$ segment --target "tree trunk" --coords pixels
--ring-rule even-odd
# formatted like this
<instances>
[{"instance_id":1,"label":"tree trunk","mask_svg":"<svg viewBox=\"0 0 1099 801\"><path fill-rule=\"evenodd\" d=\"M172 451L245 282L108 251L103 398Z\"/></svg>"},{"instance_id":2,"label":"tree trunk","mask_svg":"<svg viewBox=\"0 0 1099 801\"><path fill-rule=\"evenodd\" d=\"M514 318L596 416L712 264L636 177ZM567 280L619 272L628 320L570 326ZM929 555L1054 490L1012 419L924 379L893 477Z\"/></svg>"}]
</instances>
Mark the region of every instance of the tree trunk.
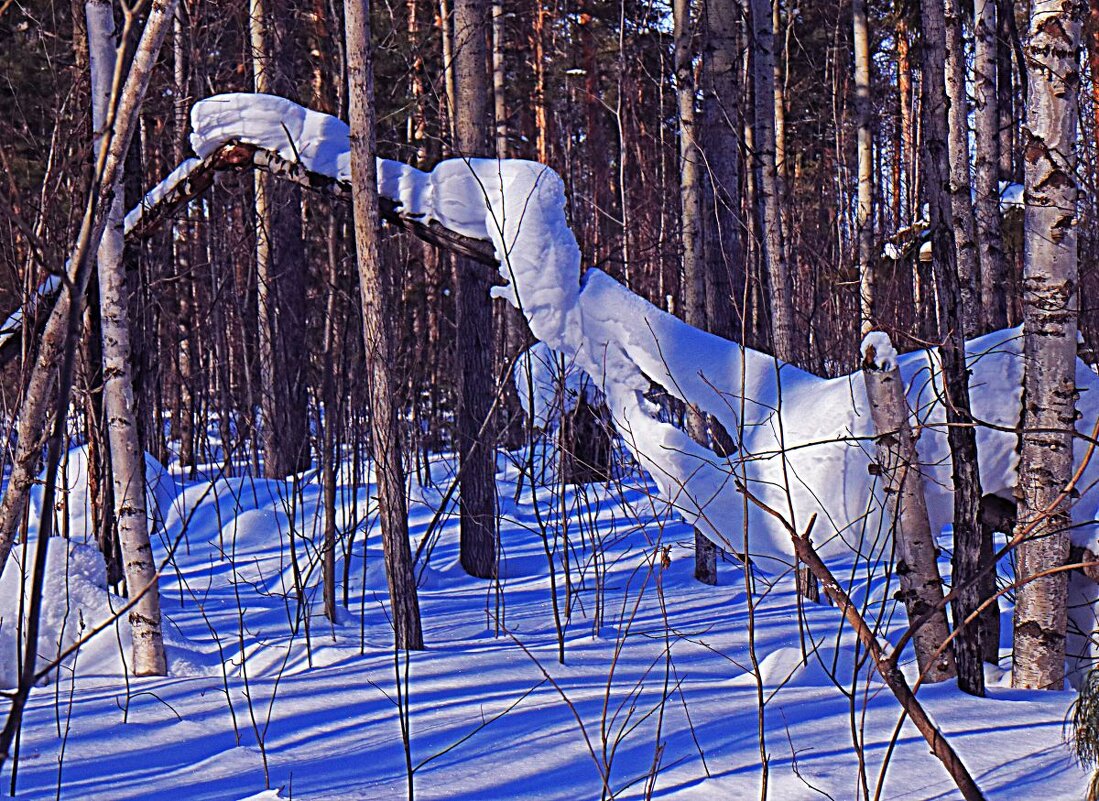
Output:
<instances>
[{"instance_id":1,"label":"tree trunk","mask_svg":"<svg viewBox=\"0 0 1099 801\"><path fill-rule=\"evenodd\" d=\"M949 105L949 153L950 191L959 286L961 297L961 320L964 337L974 336L981 327L980 286L980 273L972 195L969 141L968 108L966 85L966 69L961 0L945 0L946 44L946 86Z\"/></svg>"},{"instance_id":2,"label":"tree trunk","mask_svg":"<svg viewBox=\"0 0 1099 801\"><path fill-rule=\"evenodd\" d=\"M979 510L981 493L962 326L963 309L955 247L950 186L947 99L945 85L945 58L946 30L943 0L926 0L921 5L923 69L921 107L923 123L924 184L929 207L933 263L938 292L940 353L949 445L953 472L954 508L954 546L953 579L956 586L964 586L953 604L955 626L979 607L980 589L973 581L980 566L980 541ZM959 689L975 695L985 694L979 626L964 626L956 637L955 650Z\"/></svg>"},{"instance_id":3,"label":"tree trunk","mask_svg":"<svg viewBox=\"0 0 1099 801\"><path fill-rule=\"evenodd\" d=\"M265 477L280 478L307 469L310 464L304 346L305 261L301 227L301 189L258 171L254 178L256 221L256 273L258 308L258 345L262 444ZM275 19L266 0L250 0L250 28L254 90L261 93L275 93L295 99L294 87L276 30L287 22Z\"/></svg>"},{"instance_id":4,"label":"tree trunk","mask_svg":"<svg viewBox=\"0 0 1099 801\"><path fill-rule=\"evenodd\" d=\"M981 305L987 329L996 330L1007 327L1007 265L1004 249L998 178L1000 155L1000 114L997 80L998 57L996 0L975 0L975 128L974 201L980 257Z\"/></svg>"},{"instance_id":5,"label":"tree trunk","mask_svg":"<svg viewBox=\"0 0 1099 801\"><path fill-rule=\"evenodd\" d=\"M857 129L858 176L857 224L860 295L860 312L862 333L866 334L872 327L879 324L875 302L875 286L873 242L873 145L871 123L871 89L869 39L866 0L852 0L852 10L855 75L855 98Z\"/></svg>"},{"instance_id":6,"label":"tree trunk","mask_svg":"<svg viewBox=\"0 0 1099 801\"><path fill-rule=\"evenodd\" d=\"M97 261L100 298L104 375L103 399L110 451L115 518L129 596L142 596L128 614L132 632L132 669L135 675L166 675L167 669L161 627L157 571L150 542L146 504L144 452L140 445L134 407L128 291L123 261L125 208L121 190L113 196L106 226L98 248ZM94 150L98 151L107 122L115 71L114 20L110 0L87 0L86 9L90 65Z\"/></svg>"},{"instance_id":7,"label":"tree trunk","mask_svg":"<svg viewBox=\"0 0 1099 801\"><path fill-rule=\"evenodd\" d=\"M1034 574L1064 565L1069 551L1070 499L1059 497L1073 474L1073 443L1076 411L1077 289L1078 284L1076 148L1082 5L1049 0L1036 0L1032 7L1026 52L1028 65L1027 140L1025 144L1024 279L1024 348L1025 364L1022 448L1020 457L1018 526L1032 528L1018 549L1017 576L1024 584L1018 589L1015 611L1013 686L1017 687L1061 690L1064 676L1068 573L1062 572L1031 580Z\"/></svg>"},{"instance_id":8,"label":"tree trunk","mask_svg":"<svg viewBox=\"0 0 1099 801\"><path fill-rule=\"evenodd\" d=\"M771 336L774 355L787 362L795 361L794 345L795 339L792 298L792 281L786 260L782 226L776 158L774 70L775 66L774 37L772 26L772 6L770 0L750 0L752 35L752 69L754 96L754 154L760 178L758 202L762 228L761 255L769 287L771 302Z\"/></svg>"},{"instance_id":9,"label":"tree trunk","mask_svg":"<svg viewBox=\"0 0 1099 801\"><path fill-rule=\"evenodd\" d=\"M195 421L194 364L191 326L193 282L191 258L193 228L185 218L173 227L172 245L175 274L175 288L179 301L176 317L179 354L179 465L189 469L188 476L192 479L196 477L195 442ZM182 163L186 156L189 125L188 112L192 100L186 62L183 15L177 10L173 26L174 114L175 130L174 157L177 164Z\"/></svg>"},{"instance_id":10,"label":"tree trunk","mask_svg":"<svg viewBox=\"0 0 1099 801\"><path fill-rule=\"evenodd\" d=\"M379 495L379 514L396 645L402 649L423 649L423 639L407 524L407 503L400 431L400 408L395 397L395 380L392 372L396 336L392 318L397 305L393 286L380 265L377 181L374 139L375 115L369 3L364 0L349 0L345 4L345 29L348 87L354 227L363 317L363 337L368 379L372 437Z\"/></svg>"},{"instance_id":11,"label":"tree trunk","mask_svg":"<svg viewBox=\"0 0 1099 801\"><path fill-rule=\"evenodd\" d=\"M912 74L909 45L909 34L907 20L902 15L898 20L895 31L897 39L897 78L900 124L900 141L901 145L899 159L903 164L905 180L903 196L904 200L904 217L900 217L906 224L911 222L915 200L914 188L916 168L914 123L912 105L913 101Z\"/></svg>"},{"instance_id":12,"label":"tree trunk","mask_svg":"<svg viewBox=\"0 0 1099 801\"><path fill-rule=\"evenodd\" d=\"M1004 181L1014 181L1016 177L1013 158L1016 145L1015 95L1013 77L1014 42L1017 34L1014 18L1016 3L1012 0L997 0L997 88L998 94L1000 147L999 180Z\"/></svg>"},{"instance_id":13,"label":"tree trunk","mask_svg":"<svg viewBox=\"0 0 1099 801\"><path fill-rule=\"evenodd\" d=\"M707 205L703 226L707 281L707 318L711 331L727 339L744 340L745 310L745 269L742 233L744 222L740 207L740 152L738 131L741 127L739 72L739 52L736 27L739 12L737 0L709 0L704 3L703 114L699 138L707 167L705 187L712 190L704 195Z\"/></svg>"},{"instance_id":14,"label":"tree trunk","mask_svg":"<svg viewBox=\"0 0 1099 801\"><path fill-rule=\"evenodd\" d=\"M682 274L684 285L684 319L690 325L705 331L708 327L706 308L706 273L702 253L702 191L700 175L700 154L697 146L695 116L695 91L690 0L673 0L674 32L674 62L679 124L680 212L680 235ZM717 585L716 547L696 528L694 532L695 550L695 578L706 584ZM707 446L706 422L703 414L697 409L687 408L687 431L696 442Z\"/></svg>"},{"instance_id":15,"label":"tree trunk","mask_svg":"<svg viewBox=\"0 0 1099 801\"><path fill-rule=\"evenodd\" d=\"M95 179L89 192L81 223L68 264L68 281L63 286L44 329L17 416L17 443L0 509L0 574L6 564L41 462L42 447L47 436L46 419L51 407L67 414L71 382L60 382L61 396L54 405L57 374L70 377L81 320L80 307L92 270L92 254L97 249L107 223L107 214L114 195L121 191L121 167L138 123L138 113L150 80L153 67L170 24L177 0L154 0L106 137L106 142L98 154Z\"/></svg>"},{"instance_id":16,"label":"tree trunk","mask_svg":"<svg viewBox=\"0 0 1099 801\"><path fill-rule=\"evenodd\" d=\"M863 376L877 440L877 460L882 473L882 489L886 499L886 511L894 540L896 570L910 623L917 621L926 613L938 609L937 613L913 634L913 643L919 667L925 682L945 681L956 675L953 650L948 648L936 657L935 653L948 638L949 630L945 611L942 607L943 586L936 562L937 547L928 516L918 455L909 422L909 413L903 381L894 360L881 358L867 337L863 344Z\"/></svg>"},{"instance_id":17,"label":"tree trunk","mask_svg":"<svg viewBox=\"0 0 1099 801\"><path fill-rule=\"evenodd\" d=\"M456 258L454 263L457 340L456 344L459 393L455 440L460 455L459 504L462 565L470 575L483 578L495 577L498 544L495 473L495 429L489 417L495 390L493 348L494 343L489 275L468 259ZM456 0L454 10L455 77L456 89L456 149L462 158L486 155L491 151L488 134L491 118L487 110L491 94L488 74L487 35L490 29L489 4L484 0Z\"/></svg>"}]
</instances>

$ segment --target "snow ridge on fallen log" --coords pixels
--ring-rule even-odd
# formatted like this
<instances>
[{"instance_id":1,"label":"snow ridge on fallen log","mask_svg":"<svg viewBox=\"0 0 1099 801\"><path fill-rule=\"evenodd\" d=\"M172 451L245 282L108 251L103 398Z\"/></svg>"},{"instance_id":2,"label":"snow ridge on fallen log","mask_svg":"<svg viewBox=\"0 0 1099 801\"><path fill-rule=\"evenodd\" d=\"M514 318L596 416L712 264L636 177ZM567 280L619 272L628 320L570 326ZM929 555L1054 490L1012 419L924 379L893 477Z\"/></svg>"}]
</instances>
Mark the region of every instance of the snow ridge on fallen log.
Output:
<instances>
[{"instance_id":1,"label":"snow ridge on fallen log","mask_svg":"<svg viewBox=\"0 0 1099 801\"><path fill-rule=\"evenodd\" d=\"M458 159L443 161L429 174L397 162L379 159L379 192L404 219L440 227L457 236L490 242L504 285L492 291L523 310L534 336L592 377L605 396L618 431L641 465L652 475L667 502L719 544L741 550L746 528L749 554L765 567L780 568L793 560L788 533L756 505L745 505L738 483L768 505L789 512L796 527L817 513L816 543L823 556L861 553L889 557L888 526L873 472L873 428L860 376L824 380L763 354L693 328L642 299L601 270L589 269L581 276L580 250L566 220L564 187L559 177L546 166L522 160ZM247 145L337 183L347 181L348 128L342 121L270 95L232 94L203 99L192 109L192 147L202 159L233 143ZM986 424L977 432L984 491L1009 496L1014 485L1022 371L1019 331L996 332L969 343L974 414ZM933 531L950 522L952 496L938 362L932 353L916 352L897 359L914 415ZM735 438L740 450L729 459L721 458L660 417L660 408L648 399L653 383L717 418ZM1095 547L1096 502L1086 492L1074 510L1076 543ZM1083 392L1081 431L1099 415L1099 393ZM1077 381L1083 389L1099 388L1096 377L1081 363ZM1089 488L1099 473L1090 467L1080 488ZM1088 444L1079 440L1078 459Z\"/></svg>"}]
</instances>

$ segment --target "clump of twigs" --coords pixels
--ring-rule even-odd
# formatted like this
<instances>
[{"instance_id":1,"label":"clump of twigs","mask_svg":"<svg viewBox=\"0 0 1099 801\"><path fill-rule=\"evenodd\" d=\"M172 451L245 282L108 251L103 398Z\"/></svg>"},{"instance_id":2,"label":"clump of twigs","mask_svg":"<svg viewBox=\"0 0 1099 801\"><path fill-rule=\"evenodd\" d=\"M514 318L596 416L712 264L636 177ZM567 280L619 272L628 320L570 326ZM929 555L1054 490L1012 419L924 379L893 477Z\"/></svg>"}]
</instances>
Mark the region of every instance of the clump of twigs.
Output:
<instances>
[{"instance_id":1,"label":"clump of twigs","mask_svg":"<svg viewBox=\"0 0 1099 801\"><path fill-rule=\"evenodd\" d=\"M1072 723L1073 729L1072 746L1078 762L1086 768L1095 768L1099 763L1099 668L1092 668L1080 690L1079 696L1074 705ZM1088 801L1097 801L1099 797L1099 768L1093 772L1086 797Z\"/></svg>"}]
</instances>

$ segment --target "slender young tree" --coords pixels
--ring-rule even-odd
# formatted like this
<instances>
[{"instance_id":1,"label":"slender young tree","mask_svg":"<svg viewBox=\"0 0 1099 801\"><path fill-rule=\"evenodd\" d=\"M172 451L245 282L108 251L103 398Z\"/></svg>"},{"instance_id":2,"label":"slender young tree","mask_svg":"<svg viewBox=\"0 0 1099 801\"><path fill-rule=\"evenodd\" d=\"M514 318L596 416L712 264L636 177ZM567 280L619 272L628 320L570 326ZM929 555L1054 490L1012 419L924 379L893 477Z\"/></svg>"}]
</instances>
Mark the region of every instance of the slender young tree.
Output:
<instances>
[{"instance_id":1,"label":"slender young tree","mask_svg":"<svg viewBox=\"0 0 1099 801\"><path fill-rule=\"evenodd\" d=\"M1026 51L1029 89L1024 149L1025 180L1023 301L1025 378L1019 480L1018 525L1028 534L1018 549L1017 572L1022 585L1016 595L1012 685L1017 687L1060 690L1064 681L1068 574L1063 571L1039 577L1040 573L1063 566L1068 558L1071 498L1064 492L1072 476L1075 417L1079 271L1077 248L1078 188L1076 166L1079 66L1083 5L1055 0L1036 0L1032 6Z\"/></svg>"},{"instance_id":2,"label":"slender young tree","mask_svg":"<svg viewBox=\"0 0 1099 801\"><path fill-rule=\"evenodd\" d=\"M107 423L115 517L128 593L140 599L129 613L132 636L133 671L135 675L166 675L167 667L162 635L157 570L149 538L145 477L145 455L139 441L134 401L129 301L123 257L125 242L123 227L125 214L123 192L114 194L97 254L98 282L102 315L102 352L104 371L103 403ZM114 46L114 16L110 0L88 0L86 7L95 151L99 149L107 122L118 55Z\"/></svg>"},{"instance_id":3,"label":"slender young tree","mask_svg":"<svg viewBox=\"0 0 1099 801\"><path fill-rule=\"evenodd\" d=\"M760 246L763 268L767 276L771 305L771 334L774 355L787 362L795 361L794 345L795 341L792 278L786 259L776 160L775 107L775 39L772 24L772 0L750 0L752 32L752 71L754 102L754 126L753 130L754 160L759 177L758 198L762 232Z\"/></svg>"},{"instance_id":4,"label":"slender young tree","mask_svg":"<svg viewBox=\"0 0 1099 801\"><path fill-rule=\"evenodd\" d=\"M946 23L943 0L926 0L921 4L922 40L922 78L923 164L925 193L928 201L934 272L937 286L939 352L942 368L941 377L953 471L954 509L954 535L953 580L961 589L952 607L956 625L980 606L980 591L974 580L980 565L980 483L973 418L970 409L968 373L965 356L962 299L956 255L951 201L948 132L948 103L945 84ZM971 694L984 695L984 683L980 628L974 624L961 628L954 643L959 688Z\"/></svg>"},{"instance_id":5,"label":"slender young tree","mask_svg":"<svg viewBox=\"0 0 1099 801\"><path fill-rule=\"evenodd\" d=\"M459 502L462 565L470 575L483 578L495 577L499 535L496 511L495 457L495 430L489 418L495 392L493 318L489 295L490 277L483 267L459 256L454 260L457 364L459 391L456 436L460 457ZM492 97L487 46L490 23L490 6L486 0L454 0L454 57L456 150L462 158L485 156L492 152L489 133L492 127L489 103Z\"/></svg>"},{"instance_id":6,"label":"slender young tree","mask_svg":"<svg viewBox=\"0 0 1099 801\"><path fill-rule=\"evenodd\" d=\"M873 134L871 127L871 112L872 108L869 39L866 0L852 0L852 9L858 169L857 225L860 296L860 313L864 335L876 324L874 259L873 248L874 191Z\"/></svg>"},{"instance_id":7,"label":"slender young tree","mask_svg":"<svg viewBox=\"0 0 1099 801\"><path fill-rule=\"evenodd\" d=\"M257 170L254 180L256 220L256 276L258 307L258 344L262 449L264 457L264 474L270 478L282 478L310 467L304 347L305 257L301 226L301 188ZM295 99L286 38L275 34L289 22L277 18L270 0L251 0L249 21L254 91L262 93L275 93Z\"/></svg>"},{"instance_id":8,"label":"slender young tree","mask_svg":"<svg viewBox=\"0 0 1099 801\"><path fill-rule=\"evenodd\" d=\"M1004 248L999 200L1000 124L999 96L997 83L998 57L997 26L997 0L975 0L975 48L974 59L975 93L974 207L980 256L981 306L987 329L996 330L1007 326L1007 264Z\"/></svg>"},{"instance_id":9,"label":"slender young tree","mask_svg":"<svg viewBox=\"0 0 1099 801\"><path fill-rule=\"evenodd\" d=\"M423 641L417 593L408 534L407 505L399 414L392 364L396 350L394 316L397 305L394 286L380 263L374 100L374 88L369 0L347 0L344 6L350 133L354 228L363 316L363 335L372 425L371 431L378 485L381 529L396 646L402 649L423 649Z\"/></svg>"},{"instance_id":10,"label":"slender young tree","mask_svg":"<svg viewBox=\"0 0 1099 801\"><path fill-rule=\"evenodd\" d=\"M950 193L961 304L961 320L964 336L974 336L981 327L980 282L976 227L972 197L966 76L967 71L964 44L963 12L960 0L946 0L944 9L946 29L946 87L949 104L948 126L949 142Z\"/></svg>"}]
</instances>

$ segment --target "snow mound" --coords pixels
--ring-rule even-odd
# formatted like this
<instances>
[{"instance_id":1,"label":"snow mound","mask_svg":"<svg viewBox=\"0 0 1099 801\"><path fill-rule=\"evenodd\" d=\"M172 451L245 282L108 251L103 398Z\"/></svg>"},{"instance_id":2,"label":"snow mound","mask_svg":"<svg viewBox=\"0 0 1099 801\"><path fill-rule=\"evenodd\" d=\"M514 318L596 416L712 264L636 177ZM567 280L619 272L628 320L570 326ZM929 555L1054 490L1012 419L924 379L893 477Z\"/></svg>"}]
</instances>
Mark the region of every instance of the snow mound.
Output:
<instances>
[{"instance_id":1,"label":"snow mound","mask_svg":"<svg viewBox=\"0 0 1099 801\"><path fill-rule=\"evenodd\" d=\"M588 376L605 396L615 426L641 466L651 474L666 504L725 548L731 548L747 526L750 555L762 566L785 571L793 561L789 535L769 510L783 510L789 524L801 530L815 514L814 541L824 558L857 552L872 558L888 558L889 528L880 489L871 474L873 431L861 375L822 380L773 358L695 329L644 300L601 271L589 269L581 280L580 250L566 220L564 184L546 166L522 160L452 159L425 173L395 162L379 160L379 192L401 205L403 212L493 244L506 285L491 291L522 310L537 340ZM339 181L348 179L348 130L345 123L274 96L238 94L212 97L194 106L192 144L200 157L233 140L257 144ZM984 492L1009 495L1016 482L1015 428L1018 422L1022 381L1022 357L1017 330L994 333L968 344L973 406L977 419L993 424L977 431ZM897 364L908 389L933 526L949 523L952 501L940 369L935 355L921 352L897 357L890 342L873 339L877 365ZM678 399L714 416L734 437L739 450L731 460L717 455L662 418L662 410L647 397L654 382ZM1074 540L1094 545L1096 501L1084 499L1076 505ZM1082 427L1099 412L1098 392L1082 394ZM1099 387L1099 380L1084 368L1077 377L1081 387ZM1084 474L1085 488L1099 479L1098 466ZM1005 187L1004 203L1011 203L1015 195Z\"/></svg>"},{"instance_id":2,"label":"snow mound","mask_svg":"<svg viewBox=\"0 0 1099 801\"><path fill-rule=\"evenodd\" d=\"M886 372L890 371L896 367L898 355L888 335L881 331L871 331L863 338L860 348L864 365L870 365L875 369Z\"/></svg>"}]
</instances>

